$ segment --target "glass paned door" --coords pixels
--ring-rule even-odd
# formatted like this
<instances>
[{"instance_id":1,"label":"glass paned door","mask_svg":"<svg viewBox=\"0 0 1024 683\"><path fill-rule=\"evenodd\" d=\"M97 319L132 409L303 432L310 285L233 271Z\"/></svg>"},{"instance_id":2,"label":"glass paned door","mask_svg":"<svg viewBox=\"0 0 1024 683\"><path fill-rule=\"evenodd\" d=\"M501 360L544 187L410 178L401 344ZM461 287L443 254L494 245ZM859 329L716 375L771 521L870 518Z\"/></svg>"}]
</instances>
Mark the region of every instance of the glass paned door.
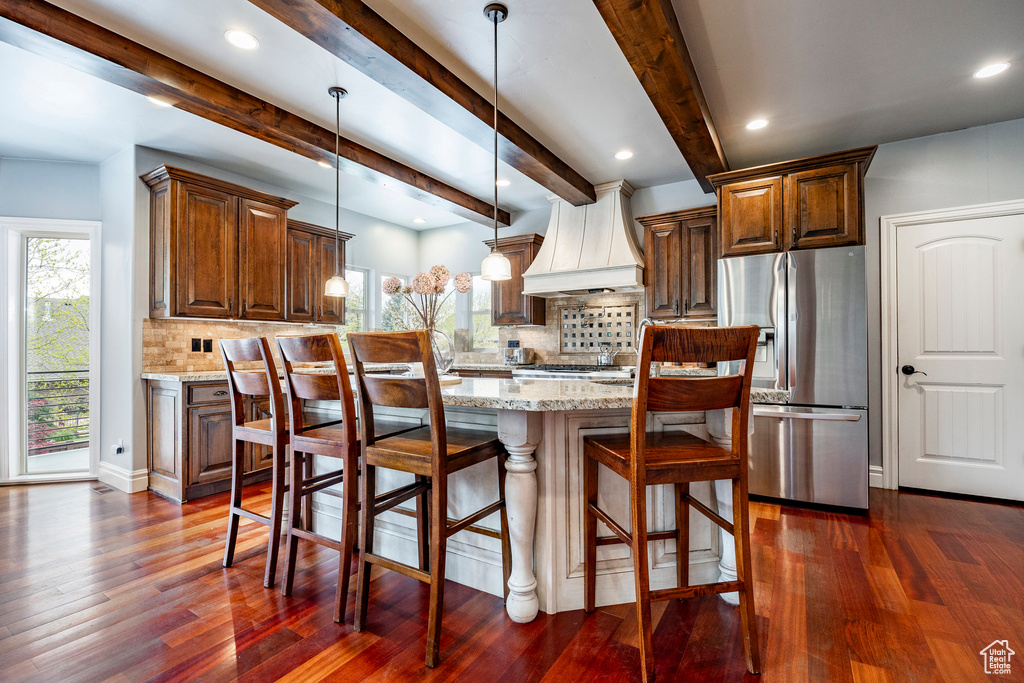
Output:
<instances>
[{"instance_id":1,"label":"glass paned door","mask_svg":"<svg viewBox=\"0 0 1024 683\"><path fill-rule=\"evenodd\" d=\"M69 237L25 237L23 343L24 430L22 471L28 475L89 472L90 464L90 278L91 264L89 239Z\"/></svg>"}]
</instances>

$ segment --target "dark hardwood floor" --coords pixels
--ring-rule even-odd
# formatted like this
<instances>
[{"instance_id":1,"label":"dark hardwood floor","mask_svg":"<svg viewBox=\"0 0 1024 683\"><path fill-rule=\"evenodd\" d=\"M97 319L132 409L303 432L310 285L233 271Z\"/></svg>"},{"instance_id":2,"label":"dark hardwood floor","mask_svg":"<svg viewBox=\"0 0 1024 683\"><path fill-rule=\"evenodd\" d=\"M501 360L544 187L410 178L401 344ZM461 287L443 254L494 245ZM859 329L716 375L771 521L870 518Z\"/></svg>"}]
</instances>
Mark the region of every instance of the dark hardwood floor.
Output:
<instances>
[{"instance_id":1,"label":"dark hardwood floor","mask_svg":"<svg viewBox=\"0 0 1024 683\"><path fill-rule=\"evenodd\" d=\"M441 663L434 671L423 667L428 588L398 574L383 571L373 580L369 624L362 634L331 621L337 554L304 543L292 598L262 587L266 527L245 523L240 534L236 566L226 571L221 566L226 518L226 493L180 507L149 493L127 496L95 483L0 488L0 681L269 681L273 680L404 681L638 681L639 664L632 604L607 607L588 617L581 611L544 616L525 626L507 620L500 599L448 582ZM995 639L1006 639L1015 651L1012 679L1024 680L1024 507L873 490L870 516L833 514L763 503L753 503L753 560L765 681L986 681L979 651ZM729 681L746 679L737 610L713 597L656 604L654 643L659 681ZM263 504L270 507L266 485L262 484Z\"/></svg>"}]
</instances>

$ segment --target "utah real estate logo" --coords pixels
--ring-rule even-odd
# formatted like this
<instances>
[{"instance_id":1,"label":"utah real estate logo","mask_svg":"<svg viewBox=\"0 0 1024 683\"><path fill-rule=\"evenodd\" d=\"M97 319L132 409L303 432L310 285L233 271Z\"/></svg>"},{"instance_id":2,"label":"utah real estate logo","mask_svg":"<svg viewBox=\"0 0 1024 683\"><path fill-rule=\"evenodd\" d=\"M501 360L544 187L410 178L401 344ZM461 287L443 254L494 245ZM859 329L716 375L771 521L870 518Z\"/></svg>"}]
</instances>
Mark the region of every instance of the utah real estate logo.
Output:
<instances>
[{"instance_id":1,"label":"utah real estate logo","mask_svg":"<svg viewBox=\"0 0 1024 683\"><path fill-rule=\"evenodd\" d=\"M984 673L989 674L1001 674L1006 675L1011 673L1011 667L1010 658L1016 653L1010 649L1007 640L996 640L981 650L980 653L984 660Z\"/></svg>"}]
</instances>

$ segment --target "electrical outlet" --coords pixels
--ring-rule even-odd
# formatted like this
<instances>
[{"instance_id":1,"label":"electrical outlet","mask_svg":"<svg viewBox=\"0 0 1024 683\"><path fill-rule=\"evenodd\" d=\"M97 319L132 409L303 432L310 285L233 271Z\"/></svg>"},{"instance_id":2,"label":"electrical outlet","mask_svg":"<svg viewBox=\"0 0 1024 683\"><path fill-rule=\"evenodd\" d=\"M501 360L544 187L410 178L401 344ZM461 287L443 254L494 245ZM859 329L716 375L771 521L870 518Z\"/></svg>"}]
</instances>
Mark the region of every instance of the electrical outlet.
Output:
<instances>
[{"instance_id":1,"label":"electrical outlet","mask_svg":"<svg viewBox=\"0 0 1024 683\"><path fill-rule=\"evenodd\" d=\"M213 351L213 339L203 339L202 342L203 348L203 352L208 353Z\"/></svg>"},{"instance_id":2,"label":"electrical outlet","mask_svg":"<svg viewBox=\"0 0 1024 683\"><path fill-rule=\"evenodd\" d=\"M124 453L124 441L119 439L115 444L113 444L111 448L112 454L117 455Z\"/></svg>"},{"instance_id":3,"label":"electrical outlet","mask_svg":"<svg viewBox=\"0 0 1024 683\"><path fill-rule=\"evenodd\" d=\"M191 352L201 352L202 348L201 344L202 340L199 338L191 338Z\"/></svg>"}]
</instances>

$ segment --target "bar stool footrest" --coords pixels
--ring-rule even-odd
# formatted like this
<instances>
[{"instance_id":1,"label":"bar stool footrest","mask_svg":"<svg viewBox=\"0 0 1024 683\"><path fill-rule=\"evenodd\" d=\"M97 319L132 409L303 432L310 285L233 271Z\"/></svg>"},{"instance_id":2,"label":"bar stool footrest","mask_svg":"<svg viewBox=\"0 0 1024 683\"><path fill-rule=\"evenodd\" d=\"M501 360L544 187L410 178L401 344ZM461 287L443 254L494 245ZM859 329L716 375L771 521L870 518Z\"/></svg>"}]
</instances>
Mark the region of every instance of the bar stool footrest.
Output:
<instances>
[{"instance_id":1,"label":"bar stool footrest","mask_svg":"<svg viewBox=\"0 0 1024 683\"><path fill-rule=\"evenodd\" d=\"M649 596L652 601L659 601L675 599L686 599L739 591L745 590L745 583L739 580L707 584L678 588L674 588L650 591Z\"/></svg>"}]
</instances>

